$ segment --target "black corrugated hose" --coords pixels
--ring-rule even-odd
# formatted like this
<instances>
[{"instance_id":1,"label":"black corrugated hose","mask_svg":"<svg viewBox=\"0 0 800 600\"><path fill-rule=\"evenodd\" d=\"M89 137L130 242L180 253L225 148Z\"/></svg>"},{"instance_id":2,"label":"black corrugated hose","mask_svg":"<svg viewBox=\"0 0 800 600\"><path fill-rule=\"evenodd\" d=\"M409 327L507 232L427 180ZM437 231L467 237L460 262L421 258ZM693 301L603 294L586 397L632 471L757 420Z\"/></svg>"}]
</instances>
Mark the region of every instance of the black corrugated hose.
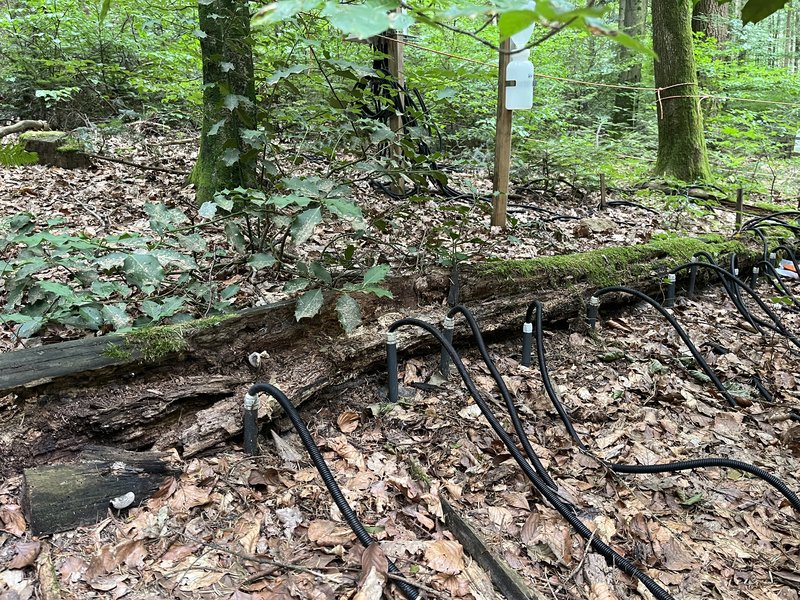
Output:
<instances>
[{"instance_id":1,"label":"black corrugated hose","mask_svg":"<svg viewBox=\"0 0 800 600\"><path fill-rule=\"evenodd\" d=\"M751 464L737 460L717 457L712 457L667 463L647 465L628 465L608 462L597 457L603 464L614 472L634 474L649 474L687 470L692 470L700 468L717 467L732 468L749 473L767 482L783 494L796 511L800 512L800 499L783 481L766 471ZM540 360L539 365L543 381L548 394L553 402L558 405L562 404L550 381L544 361ZM541 303L535 302L535 309L537 313L536 345L539 356L544 356L545 352L542 336L541 325ZM562 417L562 421L568 430L575 431L563 406L559 412ZM578 439L579 444L584 451L587 447Z\"/></svg>"},{"instance_id":2,"label":"black corrugated hose","mask_svg":"<svg viewBox=\"0 0 800 600\"><path fill-rule=\"evenodd\" d=\"M399 320L390 325L388 331L392 332L403 326L412 326L420 328L434 336L443 349L448 353L468 389L470 394L493 429L534 486L542 495L570 524L580 535L586 539L591 547L605 558L608 563L618 567L628 574L638 579L654 596L657 600L675 600L668 592L626 558L621 555L603 541L597 538L576 514L576 507L563 501L556 491L551 488L536 472L516 446L513 440L497 419L491 409L486 403L469 375L459 355L453 347L442 335L436 327L418 319L407 318Z\"/></svg>"},{"instance_id":3,"label":"black corrugated hose","mask_svg":"<svg viewBox=\"0 0 800 600\"><path fill-rule=\"evenodd\" d=\"M277 400L292 422L313 462L323 480L337 507L363 546L367 547L376 542L367 531L345 498L306 426L293 404L281 390L270 384L259 383L250 387L247 394L254 397L259 393L269 394ZM394 581L408 600L417 600L419 596L418 589L411 584L403 581ZM401 576L402 574L393 561L389 560L388 565L389 572Z\"/></svg>"},{"instance_id":4,"label":"black corrugated hose","mask_svg":"<svg viewBox=\"0 0 800 600\"><path fill-rule=\"evenodd\" d=\"M719 392L723 397L731 406L736 407L737 405L736 401L725 388L717 376L694 345L686 332L672 315L654 299L640 291L622 286L609 286L594 292L593 296L597 298L608 293L622 293L631 295L649 304L659 312L670 324L677 333L689 350L695 360L714 384ZM696 265L705 263L690 263Z\"/></svg>"},{"instance_id":5,"label":"black corrugated hose","mask_svg":"<svg viewBox=\"0 0 800 600\"><path fill-rule=\"evenodd\" d=\"M459 313L463 315L471 330L478 349L506 404L512 424L525 452L539 475L551 488L557 491L558 487L547 472L531 445L528 437L525 432L512 398L506 385L494 362L491 358L486 347L481 331L471 311L462 305L457 305L448 312L448 317L453 317Z\"/></svg>"}]
</instances>

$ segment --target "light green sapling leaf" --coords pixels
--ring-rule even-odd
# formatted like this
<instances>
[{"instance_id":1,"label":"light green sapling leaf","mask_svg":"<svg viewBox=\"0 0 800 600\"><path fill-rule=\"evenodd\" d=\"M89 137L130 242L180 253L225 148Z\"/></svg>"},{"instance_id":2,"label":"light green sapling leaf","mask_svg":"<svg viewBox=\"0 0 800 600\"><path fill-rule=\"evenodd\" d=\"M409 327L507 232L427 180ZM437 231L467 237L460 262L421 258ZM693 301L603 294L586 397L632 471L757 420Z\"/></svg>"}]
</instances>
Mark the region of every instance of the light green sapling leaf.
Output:
<instances>
[{"instance_id":1,"label":"light green sapling leaf","mask_svg":"<svg viewBox=\"0 0 800 600\"><path fill-rule=\"evenodd\" d=\"M126 313L126 305L123 303L117 303L103 306L102 311L101 311L106 322L112 325L115 330L122 329L129 326L131 322L130 316Z\"/></svg>"},{"instance_id":2,"label":"light green sapling leaf","mask_svg":"<svg viewBox=\"0 0 800 600\"><path fill-rule=\"evenodd\" d=\"M304 293L297 301L295 313L296 320L299 321L303 318L309 318L315 316L319 311L323 304L323 294L321 289L315 289Z\"/></svg>"},{"instance_id":3,"label":"light green sapling leaf","mask_svg":"<svg viewBox=\"0 0 800 600\"><path fill-rule=\"evenodd\" d=\"M45 322L44 317L36 317L23 323L16 329L16 335L21 338L28 338L36 334L41 329Z\"/></svg>"},{"instance_id":4,"label":"light green sapling leaf","mask_svg":"<svg viewBox=\"0 0 800 600\"><path fill-rule=\"evenodd\" d=\"M273 266L277 261L271 253L258 253L253 255L248 259L247 264L252 268L258 270Z\"/></svg>"},{"instance_id":5,"label":"light green sapling leaf","mask_svg":"<svg viewBox=\"0 0 800 600\"><path fill-rule=\"evenodd\" d=\"M204 219L209 219L213 218L216 214L217 208L217 203L212 201L207 201L203 203L198 211L199 216Z\"/></svg>"},{"instance_id":6,"label":"light green sapling leaf","mask_svg":"<svg viewBox=\"0 0 800 600\"><path fill-rule=\"evenodd\" d=\"M128 283L137 287L144 291L151 291L164 280L164 271L158 259L154 256L150 254L145 254L137 253L135 254L130 254L124 259L123 268L126 280Z\"/></svg>"},{"instance_id":7,"label":"light green sapling leaf","mask_svg":"<svg viewBox=\"0 0 800 600\"><path fill-rule=\"evenodd\" d=\"M342 294L337 301L336 310L339 321L346 333L350 333L362 324L360 304L348 294Z\"/></svg>"},{"instance_id":8,"label":"light green sapling leaf","mask_svg":"<svg viewBox=\"0 0 800 600\"><path fill-rule=\"evenodd\" d=\"M291 228L291 233L293 241L298 245L304 243L313 233L317 225L322 222L321 210L318 206L307 210L296 216Z\"/></svg>"},{"instance_id":9,"label":"light green sapling leaf","mask_svg":"<svg viewBox=\"0 0 800 600\"><path fill-rule=\"evenodd\" d=\"M208 135L213 136L218 134L221 127L225 124L227 119L222 119L211 126L207 134Z\"/></svg>"},{"instance_id":10,"label":"light green sapling leaf","mask_svg":"<svg viewBox=\"0 0 800 600\"><path fill-rule=\"evenodd\" d=\"M309 279L303 278L298 278L286 282L283 287L283 291L289 293L294 293L302 290L308 287L310 283Z\"/></svg>"},{"instance_id":11,"label":"light green sapling leaf","mask_svg":"<svg viewBox=\"0 0 800 600\"><path fill-rule=\"evenodd\" d=\"M328 285L332 285L332 277L330 273L323 265L316 261L313 261L310 266L310 271L319 279Z\"/></svg>"},{"instance_id":12,"label":"light green sapling leaf","mask_svg":"<svg viewBox=\"0 0 800 600\"><path fill-rule=\"evenodd\" d=\"M364 287L373 285L384 280L390 269L389 264L382 264L378 265L375 265L366 272L363 277L363 285Z\"/></svg>"},{"instance_id":13,"label":"light green sapling leaf","mask_svg":"<svg viewBox=\"0 0 800 600\"><path fill-rule=\"evenodd\" d=\"M359 5L339 4L339 2L328 1L322 13L332 25L345 33L360 39L366 39L372 36L377 35L389 29L391 25L388 12L384 6L377 2L369 2Z\"/></svg>"}]
</instances>

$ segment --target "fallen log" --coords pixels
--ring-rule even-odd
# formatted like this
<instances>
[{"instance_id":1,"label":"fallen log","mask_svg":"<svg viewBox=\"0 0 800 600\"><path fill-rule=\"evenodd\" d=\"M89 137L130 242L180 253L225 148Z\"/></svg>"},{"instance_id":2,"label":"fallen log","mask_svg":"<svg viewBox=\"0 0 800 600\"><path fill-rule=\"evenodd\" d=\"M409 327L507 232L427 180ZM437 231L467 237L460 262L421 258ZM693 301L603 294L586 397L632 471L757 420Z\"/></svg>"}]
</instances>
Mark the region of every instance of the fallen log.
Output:
<instances>
[{"instance_id":1,"label":"fallen log","mask_svg":"<svg viewBox=\"0 0 800 600\"><path fill-rule=\"evenodd\" d=\"M121 509L139 505L157 491L167 476L180 474L180 469L167 453L137 453L101 447L90 447L85 450L77 463L38 467L25 470L23 478L22 506L33 535L47 535L96 522L108 514L112 501L124 497L124 501L117 502L116 508Z\"/></svg>"},{"instance_id":2,"label":"fallen log","mask_svg":"<svg viewBox=\"0 0 800 600\"><path fill-rule=\"evenodd\" d=\"M100 338L0 354L0 393L6 392L6 410L0 410L0 454L11 458L2 470L7 472L75 453L82 445L97 439L129 449L177 447L185 458L222 446L241 433L241 401L247 386L255 381L275 381L298 404L321 391L385 367L385 330L393 320L410 315L438 324L446 311L451 274L443 269L413 278L399 278L389 283L395 300L361 297L364 324L351 334L342 333L331 301L317 318L295 322L293 301L247 310L231 317L170 328L154 328L138 334ZM716 254L737 251L742 270L757 259L761 249L735 242L677 239L628 248L609 248L571 256L545 257L528 261L493 261L460 270L460 301L471 307L488 337L517 335L527 305L536 298L544 301L545 319L550 322L569 320L584 314L586 298L599 286L622 283L651 294L659 294L665 270L690 258L695 251L706 250ZM430 337L406 328L400 332L400 350L405 356L434 349ZM258 369L250 366L246 358L254 351L264 356ZM466 327L456 327L456 344L468 337ZM70 372L68 356L73 351L79 358ZM267 406L262 406L260 417L269 419Z\"/></svg>"},{"instance_id":3,"label":"fallen log","mask_svg":"<svg viewBox=\"0 0 800 600\"><path fill-rule=\"evenodd\" d=\"M8 135L16 133L21 133L33 130L50 130L49 124L45 121L31 120L23 120L8 126L0 127L0 139Z\"/></svg>"}]
</instances>

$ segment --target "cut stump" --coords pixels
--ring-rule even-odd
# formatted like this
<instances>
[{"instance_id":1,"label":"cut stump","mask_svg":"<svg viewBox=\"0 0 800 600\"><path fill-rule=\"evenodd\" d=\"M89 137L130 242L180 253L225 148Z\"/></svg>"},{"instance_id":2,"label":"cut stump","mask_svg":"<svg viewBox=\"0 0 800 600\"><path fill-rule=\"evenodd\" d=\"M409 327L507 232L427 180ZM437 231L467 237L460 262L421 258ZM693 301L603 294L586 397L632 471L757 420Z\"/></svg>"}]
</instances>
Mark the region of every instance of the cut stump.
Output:
<instances>
[{"instance_id":1,"label":"cut stump","mask_svg":"<svg viewBox=\"0 0 800 600\"><path fill-rule=\"evenodd\" d=\"M69 133L61 131L28 131L19 137L26 151L37 153L39 164L56 166L68 169L87 168L91 166L90 158L86 153L82 152L78 143Z\"/></svg>"}]
</instances>

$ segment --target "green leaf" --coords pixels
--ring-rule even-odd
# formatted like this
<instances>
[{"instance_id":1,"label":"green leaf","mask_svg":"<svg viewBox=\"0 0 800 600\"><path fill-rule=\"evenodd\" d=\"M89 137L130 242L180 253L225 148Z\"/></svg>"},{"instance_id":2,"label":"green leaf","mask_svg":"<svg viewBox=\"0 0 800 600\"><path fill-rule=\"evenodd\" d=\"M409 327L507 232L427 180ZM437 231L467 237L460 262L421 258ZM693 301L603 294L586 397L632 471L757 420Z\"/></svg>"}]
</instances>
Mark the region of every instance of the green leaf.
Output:
<instances>
[{"instance_id":1,"label":"green leaf","mask_svg":"<svg viewBox=\"0 0 800 600\"><path fill-rule=\"evenodd\" d=\"M220 64L220 68L224 74L225 73L235 70L234 69L235 67L233 63L229 62L221 62Z\"/></svg>"},{"instance_id":2,"label":"green leaf","mask_svg":"<svg viewBox=\"0 0 800 600\"><path fill-rule=\"evenodd\" d=\"M131 322L130 317L126 311L126 304L122 303L104 305L101 311L106 322L110 323L115 330L121 329L129 326Z\"/></svg>"},{"instance_id":3,"label":"green leaf","mask_svg":"<svg viewBox=\"0 0 800 600\"><path fill-rule=\"evenodd\" d=\"M273 266L277 261L271 253L258 253L251 256L247 261L247 265L254 269L259 270Z\"/></svg>"},{"instance_id":4,"label":"green leaf","mask_svg":"<svg viewBox=\"0 0 800 600\"><path fill-rule=\"evenodd\" d=\"M227 119L222 119L211 126L207 134L207 135L212 136L213 136L218 134L221 127L225 124Z\"/></svg>"},{"instance_id":5,"label":"green leaf","mask_svg":"<svg viewBox=\"0 0 800 600\"><path fill-rule=\"evenodd\" d=\"M224 163L228 168L232 166L239 161L240 155L240 150L237 148L226 148L222 155L222 159Z\"/></svg>"},{"instance_id":6,"label":"green leaf","mask_svg":"<svg viewBox=\"0 0 800 600\"><path fill-rule=\"evenodd\" d=\"M762 20L781 9L787 4L789 0L748 0L747 4L742 9L742 20L744 24L751 23L756 23Z\"/></svg>"},{"instance_id":7,"label":"green leaf","mask_svg":"<svg viewBox=\"0 0 800 600\"><path fill-rule=\"evenodd\" d=\"M269 4L256 12L251 22L251 26L254 28L277 23L293 17L299 12L315 10L320 4L320 0L280 0Z\"/></svg>"},{"instance_id":8,"label":"green leaf","mask_svg":"<svg viewBox=\"0 0 800 600\"><path fill-rule=\"evenodd\" d=\"M225 287L220 293L220 297L224 300L229 300L237 294L241 288L241 286L237 284L232 284Z\"/></svg>"},{"instance_id":9,"label":"green leaf","mask_svg":"<svg viewBox=\"0 0 800 600\"><path fill-rule=\"evenodd\" d=\"M202 218L209 219L213 218L216 214L217 208L217 204L212 201L205 201L201 206L197 214Z\"/></svg>"},{"instance_id":10,"label":"green leaf","mask_svg":"<svg viewBox=\"0 0 800 600\"><path fill-rule=\"evenodd\" d=\"M161 249L152 250L150 254L156 257L163 268L174 267L184 271L190 271L198 268L198 266L194 259L190 256L173 250Z\"/></svg>"},{"instance_id":11,"label":"green leaf","mask_svg":"<svg viewBox=\"0 0 800 600\"><path fill-rule=\"evenodd\" d=\"M363 276L363 286L366 287L383 281L390 270L390 266L387 264L382 264L371 267Z\"/></svg>"},{"instance_id":12,"label":"green leaf","mask_svg":"<svg viewBox=\"0 0 800 600\"><path fill-rule=\"evenodd\" d=\"M317 225L322 222L321 210L318 206L307 210L299 214L294 221L291 228L291 233L293 241L298 245L304 243L313 233Z\"/></svg>"},{"instance_id":13,"label":"green leaf","mask_svg":"<svg viewBox=\"0 0 800 600\"><path fill-rule=\"evenodd\" d=\"M525 29L537 20L538 14L531 10L511 10L500 15L498 21L498 27L501 39L505 39Z\"/></svg>"},{"instance_id":14,"label":"green leaf","mask_svg":"<svg viewBox=\"0 0 800 600\"><path fill-rule=\"evenodd\" d=\"M266 85L273 85L284 79L288 78L292 75L301 73L308 69L308 65L301 64L297 64L274 72L272 76L268 77L266 80Z\"/></svg>"},{"instance_id":15,"label":"green leaf","mask_svg":"<svg viewBox=\"0 0 800 600\"><path fill-rule=\"evenodd\" d=\"M68 286L60 283L48 281L43 281L38 284L40 288L47 292L52 293L58 297L65 298L75 297L75 292Z\"/></svg>"},{"instance_id":16,"label":"green leaf","mask_svg":"<svg viewBox=\"0 0 800 600\"><path fill-rule=\"evenodd\" d=\"M291 194L284 196L272 196L267 201L268 203L273 205L277 208L284 208L291 205L295 205L301 208L307 206L313 201L311 198Z\"/></svg>"},{"instance_id":17,"label":"green leaf","mask_svg":"<svg viewBox=\"0 0 800 600\"><path fill-rule=\"evenodd\" d=\"M336 310L338 315L338 319L346 333L350 333L361 325L361 311L359 303L349 295L345 294L337 299Z\"/></svg>"},{"instance_id":18,"label":"green leaf","mask_svg":"<svg viewBox=\"0 0 800 600\"><path fill-rule=\"evenodd\" d=\"M19 326L16 331L16 335L22 338L28 338L34 335L41 329L45 322L44 317L35 317Z\"/></svg>"},{"instance_id":19,"label":"green leaf","mask_svg":"<svg viewBox=\"0 0 800 600\"><path fill-rule=\"evenodd\" d=\"M379 298L381 297L393 299L394 297L391 291L382 287L376 286L363 286L360 291L364 293L369 293L374 295Z\"/></svg>"},{"instance_id":20,"label":"green leaf","mask_svg":"<svg viewBox=\"0 0 800 600\"><path fill-rule=\"evenodd\" d=\"M325 200L325 204L328 209L329 210L338 217L350 221L363 221L363 214L359 206L351 201L339 198L334 198L332 199Z\"/></svg>"},{"instance_id":21,"label":"green leaf","mask_svg":"<svg viewBox=\"0 0 800 600\"><path fill-rule=\"evenodd\" d=\"M303 294L297 301L295 313L295 317L298 322L303 318L309 318L315 316L319 311L323 304L323 294L321 289L314 289Z\"/></svg>"},{"instance_id":22,"label":"green leaf","mask_svg":"<svg viewBox=\"0 0 800 600\"><path fill-rule=\"evenodd\" d=\"M110 8L111 0L103 0L100 12L99 17L100 22L103 22L108 13Z\"/></svg>"},{"instance_id":23,"label":"green leaf","mask_svg":"<svg viewBox=\"0 0 800 600\"><path fill-rule=\"evenodd\" d=\"M368 1L361 5L341 4L337 1L328 1L322 13L331 24L345 33L360 39L366 39L372 36L377 35L389 29L391 25L388 12L385 6L377 2Z\"/></svg>"},{"instance_id":24,"label":"green leaf","mask_svg":"<svg viewBox=\"0 0 800 600\"><path fill-rule=\"evenodd\" d=\"M319 279L328 285L332 285L332 277L329 271L322 265L319 262L315 261L310 264L310 271Z\"/></svg>"},{"instance_id":25,"label":"green leaf","mask_svg":"<svg viewBox=\"0 0 800 600\"><path fill-rule=\"evenodd\" d=\"M95 258L95 263L100 270L108 271L123 267L125 259L130 255L122 252L112 252L105 255L99 256Z\"/></svg>"},{"instance_id":26,"label":"green leaf","mask_svg":"<svg viewBox=\"0 0 800 600\"><path fill-rule=\"evenodd\" d=\"M158 259L154 256L150 254L140 254L129 254L125 259L123 265L124 274L128 283L137 287L143 291L149 292L153 290L155 286L162 282L165 275L162 267Z\"/></svg>"},{"instance_id":27,"label":"green leaf","mask_svg":"<svg viewBox=\"0 0 800 600\"><path fill-rule=\"evenodd\" d=\"M87 327L92 330L99 330L103 323L102 313L95 306L85 306L80 308L78 312L80 316L86 324Z\"/></svg>"},{"instance_id":28,"label":"green leaf","mask_svg":"<svg viewBox=\"0 0 800 600\"><path fill-rule=\"evenodd\" d=\"M309 279L303 278L298 278L286 282L283 287L283 291L289 293L293 293L305 289L310 283Z\"/></svg>"}]
</instances>

